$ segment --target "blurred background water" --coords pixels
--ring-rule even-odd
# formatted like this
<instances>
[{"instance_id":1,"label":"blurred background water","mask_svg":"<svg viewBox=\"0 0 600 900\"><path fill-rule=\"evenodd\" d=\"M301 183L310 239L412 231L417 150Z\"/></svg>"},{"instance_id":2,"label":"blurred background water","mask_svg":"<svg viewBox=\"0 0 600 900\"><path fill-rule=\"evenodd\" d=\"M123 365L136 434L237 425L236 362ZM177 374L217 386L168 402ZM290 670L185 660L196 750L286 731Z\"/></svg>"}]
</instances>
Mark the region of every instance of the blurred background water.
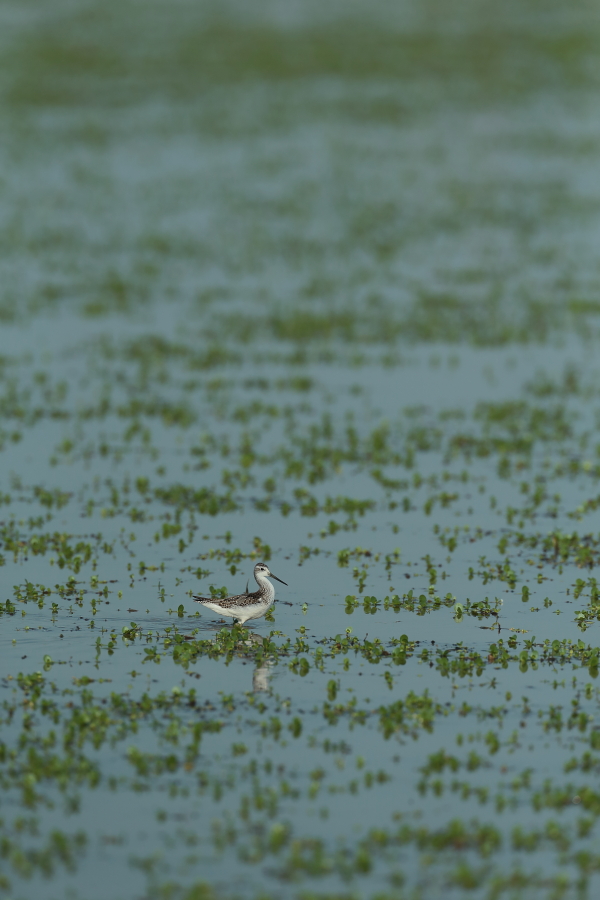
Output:
<instances>
[{"instance_id":1,"label":"blurred background water","mask_svg":"<svg viewBox=\"0 0 600 900\"><path fill-rule=\"evenodd\" d=\"M596 772L597 666L565 649L595 640L598 447L597 323L600 312L600 12L597 2L453 0L320 0L169 0L5 0L0 9L0 527L2 727L0 852L7 866L2 886L12 898L91 898L344 897L592 897L596 888L594 831L600 799L566 779L571 771ZM244 645L229 650L216 617L192 609L191 592L241 589L261 554L285 582L273 622L256 622L256 632L279 646L259 658ZM184 665L175 634L206 641ZM523 654L499 666L498 635ZM491 604L478 616L453 615L466 600ZM390 661L404 633L412 646L401 668ZM187 743L199 722L207 724L200 751ZM463 659L450 677L436 651ZM347 627L361 641L361 652L342 648Z\"/></svg>"}]
</instances>

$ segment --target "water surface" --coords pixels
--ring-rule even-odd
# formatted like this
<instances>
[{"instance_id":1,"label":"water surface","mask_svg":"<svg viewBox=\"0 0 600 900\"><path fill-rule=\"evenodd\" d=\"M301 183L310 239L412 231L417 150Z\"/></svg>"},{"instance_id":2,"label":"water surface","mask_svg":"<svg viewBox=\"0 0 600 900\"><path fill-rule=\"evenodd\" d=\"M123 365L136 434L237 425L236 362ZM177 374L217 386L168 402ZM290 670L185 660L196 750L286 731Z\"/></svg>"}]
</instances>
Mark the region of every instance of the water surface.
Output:
<instances>
[{"instance_id":1,"label":"water surface","mask_svg":"<svg viewBox=\"0 0 600 900\"><path fill-rule=\"evenodd\" d=\"M1 14L0 387L0 521L2 729L0 739L2 885L10 898L105 898L108 872L114 898L276 898L593 897L597 891L598 710L599 374L598 12L594 4L405 3L131 3L5 3ZM272 615L240 631L192 602L192 593L238 593L261 559L283 580Z\"/></svg>"}]
</instances>

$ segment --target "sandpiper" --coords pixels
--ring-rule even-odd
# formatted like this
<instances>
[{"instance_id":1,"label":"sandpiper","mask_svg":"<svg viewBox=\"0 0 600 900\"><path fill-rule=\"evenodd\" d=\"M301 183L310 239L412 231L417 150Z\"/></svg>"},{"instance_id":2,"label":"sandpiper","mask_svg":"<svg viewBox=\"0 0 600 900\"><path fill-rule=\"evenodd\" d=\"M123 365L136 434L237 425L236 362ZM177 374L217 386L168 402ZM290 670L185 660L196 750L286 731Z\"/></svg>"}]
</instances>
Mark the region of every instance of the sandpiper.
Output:
<instances>
[{"instance_id":1,"label":"sandpiper","mask_svg":"<svg viewBox=\"0 0 600 900\"><path fill-rule=\"evenodd\" d=\"M275 588L268 579L270 577L287 586L285 582L273 575L264 563L257 563L254 568L254 577L259 586L258 590L254 592L248 592L248 583L244 593L220 599L197 596L192 596L193 600L222 615L234 618L242 625L249 620L262 617L274 603L275 597Z\"/></svg>"}]
</instances>

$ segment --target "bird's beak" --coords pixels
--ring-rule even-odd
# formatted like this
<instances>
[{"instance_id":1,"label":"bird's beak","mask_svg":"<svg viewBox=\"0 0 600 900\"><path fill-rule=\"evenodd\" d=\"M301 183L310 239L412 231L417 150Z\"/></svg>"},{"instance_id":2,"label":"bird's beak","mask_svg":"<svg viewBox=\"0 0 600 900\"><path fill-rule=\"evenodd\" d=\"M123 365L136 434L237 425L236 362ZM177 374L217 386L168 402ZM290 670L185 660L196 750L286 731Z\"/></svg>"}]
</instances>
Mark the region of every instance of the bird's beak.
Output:
<instances>
[{"instance_id":1,"label":"bird's beak","mask_svg":"<svg viewBox=\"0 0 600 900\"><path fill-rule=\"evenodd\" d=\"M274 578L274 579L283 584L288 587L287 583L278 578L272 572L270 576L270 577Z\"/></svg>"}]
</instances>

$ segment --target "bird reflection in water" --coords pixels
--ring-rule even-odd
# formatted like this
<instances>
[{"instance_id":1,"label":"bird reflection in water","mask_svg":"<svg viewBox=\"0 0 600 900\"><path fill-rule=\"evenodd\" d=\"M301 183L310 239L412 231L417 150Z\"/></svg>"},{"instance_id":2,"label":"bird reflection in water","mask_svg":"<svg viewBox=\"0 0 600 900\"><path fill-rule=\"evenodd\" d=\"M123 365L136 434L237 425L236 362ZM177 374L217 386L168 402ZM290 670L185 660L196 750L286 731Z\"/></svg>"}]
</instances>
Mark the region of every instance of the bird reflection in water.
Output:
<instances>
[{"instance_id":1,"label":"bird reflection in water","mask_svg":"<svg viewBox=\"0 0 600 900\"><path fill-rule=\"evenodd\" d=\"M267 661L256 668L253 674L253 679L252 686L254 692L266 692L270 690L269 682L269 678L273 664L271 661Z\"/></svg>"},{"instance_id":2,"label":"bird reflection in water","mask_svg":"<svg viewBox=\"0 0 600 900\"><path fill-rule=\"evenodd\" d=\"M269 679L274 663L272 659L267 659L262 662L262 664L257 667L253 673L252 688L254 692L267 692L270 690ZM259 644L263 642L263 637L255 632L249 632L245 641L246 645Z\"/></svg>"}]
</instances>

